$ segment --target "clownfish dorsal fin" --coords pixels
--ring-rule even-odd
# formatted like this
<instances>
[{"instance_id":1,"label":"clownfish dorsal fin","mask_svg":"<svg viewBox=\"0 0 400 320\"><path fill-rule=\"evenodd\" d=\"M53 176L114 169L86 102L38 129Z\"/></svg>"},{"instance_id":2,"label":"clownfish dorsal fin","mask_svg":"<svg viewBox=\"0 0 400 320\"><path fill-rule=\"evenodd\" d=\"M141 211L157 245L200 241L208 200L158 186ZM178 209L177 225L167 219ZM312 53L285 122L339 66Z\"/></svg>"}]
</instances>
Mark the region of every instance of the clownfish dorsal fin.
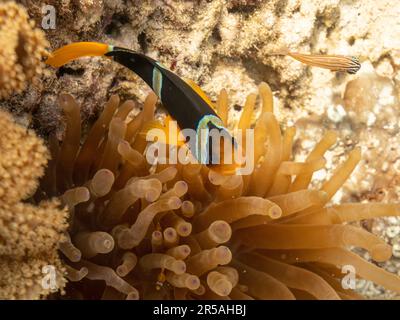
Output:
<instances>
[{"instance_id":1,"label":"clownfish dorsal fin","mask_svg":"<svg viewBox=\"0 0 400 320\"><path fill-rule=\"evenodd\" d=\"M206 94L194 81L190 79L184 78L183 80L202 98L211 108L215 110L216 109L215 106L210 99Z\"/></svg>"}]
</instances>

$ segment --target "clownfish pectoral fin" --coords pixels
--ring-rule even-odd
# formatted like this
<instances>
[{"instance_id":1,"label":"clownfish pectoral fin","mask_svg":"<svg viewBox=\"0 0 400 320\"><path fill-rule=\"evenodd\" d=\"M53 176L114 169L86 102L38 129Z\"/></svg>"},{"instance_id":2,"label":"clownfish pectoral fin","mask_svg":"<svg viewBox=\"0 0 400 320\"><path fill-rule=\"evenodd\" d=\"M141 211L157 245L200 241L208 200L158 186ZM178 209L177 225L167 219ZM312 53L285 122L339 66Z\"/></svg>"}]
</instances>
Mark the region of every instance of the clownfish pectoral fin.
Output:
<instances>
[{"instance_id":1,"label":"clownfish pectoral fin","mask_svg":"<svg viewBox=\"0 0 400 320\"><path fill-rule=\"evenodd\" d=\"M219 149L220 164L212 164L208 167L214 171L220 174L225 175L232 175L237 174L237 173L245 163L239 163L235 156L235 153L240 152L241 152L241 149L236 146L236 144L232 144L231 148L229 148L225 150L225 147L222 142ZM229 154L225 154L225 151L230 151L227 153Z\"/></svg>"},{"instance_id":2,"label":"clownfish pectoral fin","mask_svg":"<svg viewBox=\"0 0 400 320\"><path fill-rule=\"evenodd\" d=\"M159 121L156 120L145 123L138 135L142 136L147 141L151 142L151 141L155 142L155 141L169 145L179 146L177 147L183 146L186 142L182 139L180 139L179 134L180 132L178 126L176 130L172 130L173 134L171 134L169 128L169 124L164 125ZM174 131L177 134L174 137Z\"/></svg>"},{"instance_id":3,"label":"clownfish pectoral fin","mask_svg":"<svg viewBox=\"0 0 400 320\"><path fill-rule=\"evenodd\" d=\"M171 125L169 124L173 121L175 121L170 115L166 115L165 119L164 120L164 121L166 125L166 126Z\"/></svg>"},{"instance_id":4,"label":"clownfish pectoral fin","mask_svg":"<svg viewBox=\"0 0 400 320\"><path fill-rule=\"evenodd\" d=\"M75 42L62 47L54 51L45 62L50 65L54 67L60 67L71 61L81 57L90 56L102 56L108 52L113 51L113 46L101 43L93 42Z\"/></svg>"},{"instance_id":5,"label":"clownfish pectoral fin","mask_svg":"<svg viewBox=\"0 0 400 320\"><path fill-rule=\"evenodd\" d=\"M200 96L214 111L216 108L215 106L210 99L206 94L193 80L185 78L184 81Z\"/></svg>"}]
</instances>

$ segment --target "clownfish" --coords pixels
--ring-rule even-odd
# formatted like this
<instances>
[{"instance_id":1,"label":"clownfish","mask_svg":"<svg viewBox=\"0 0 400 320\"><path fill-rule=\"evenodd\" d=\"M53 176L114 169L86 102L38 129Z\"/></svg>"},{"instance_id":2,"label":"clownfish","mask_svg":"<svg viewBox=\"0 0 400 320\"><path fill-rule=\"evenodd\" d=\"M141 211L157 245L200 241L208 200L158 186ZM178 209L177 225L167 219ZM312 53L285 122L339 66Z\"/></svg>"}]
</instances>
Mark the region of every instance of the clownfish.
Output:
<instances>
[{"instance_id":1,"label":"clownfish","mask_svg":"<svg viewBox=\"0 0 400 320\"><path fill-rule=\"evenodd\" d=\"M212 102L202 90L192 80L184 80L155 60L143 54L125 48L94 42L77 42L62 47L53 52L45 62L54 67L60 67L75 59L86 56L105 56L130 69L140 77L149 85L180 129L191 129L195 131L195 141L191 142L189 149L199 163L208 165L214 170L224 174L234 174L241 165L232 161L228 164L220 163L223 158L222 143L214 143L209 134L213 129L218 130L222 137L227 138L233 150L238 150L238 145L233 137L224 126L223 122L213 109Z\"/></svg>"},{"instance_id":2,"label":"clownfish","mask_svg":"<svg viewBox=\"0 0 400 320\"><path fill-rule=\"evenodd\" d=\"M45 62L54 67L60 67L75 59L86 56L105 56L128 68L139 76L150 86L170 115L177 122L179 129L190 129L195 132L194 141L189 141L189 149L198 162L206 165L218 172L225 174L233 174L238 172L246 160L243 156L241 147L225 127L223 122L214 110L211 100L207 96L193 81L183 79L153 59L143 54L124 48L96 42L79 42L70 44L55 50ZM357 58L338 55L311 55L291 52L287 50L281 50L269 55L287 55L310 66L325 68L333 71L355 73L360 69L360 64ZM211 132L217 132L221 135L217 140L213 139ZM225 154L227 140L230 154ZM237 158L234 154L239 154L240 162L235 162Z\"/></svg>"}]
</instances>

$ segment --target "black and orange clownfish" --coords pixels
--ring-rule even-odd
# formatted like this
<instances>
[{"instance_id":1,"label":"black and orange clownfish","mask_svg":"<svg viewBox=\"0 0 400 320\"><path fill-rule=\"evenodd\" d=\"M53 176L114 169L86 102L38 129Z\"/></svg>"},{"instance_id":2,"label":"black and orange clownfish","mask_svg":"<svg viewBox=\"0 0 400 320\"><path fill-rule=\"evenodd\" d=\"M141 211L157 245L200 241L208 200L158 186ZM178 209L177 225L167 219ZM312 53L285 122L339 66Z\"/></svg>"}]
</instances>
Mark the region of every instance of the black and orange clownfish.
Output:
<instances>
[{"instance_id":1,"label":"black and orange clownfish","mask_svg":"<svg viewBox=\"0 0 400 320\"><path fill-rule=\"evenodd\" d=\"M86 56L104 56L110 58L133 71L149 85L155 93L172 118L175 119L180 129L191 129L195 131L195 141L189 142L189 149L199 163L208 165L214 170L224 174L235 174L240 167L232 161L227 164L221 163L222 155L221 140L213 145L213 140L208 133L215 129L222 133L221 137L227 137L233 152L238 151L238 145L235 140L224 126L223 122L213 109L211 101L199 87L191 81L183 79L153 59L143 54L125 48L94 42L79 42L70 44L55 50L45 62L54 67L60 67L72 60Z\"/></svg>"}]
</instances>

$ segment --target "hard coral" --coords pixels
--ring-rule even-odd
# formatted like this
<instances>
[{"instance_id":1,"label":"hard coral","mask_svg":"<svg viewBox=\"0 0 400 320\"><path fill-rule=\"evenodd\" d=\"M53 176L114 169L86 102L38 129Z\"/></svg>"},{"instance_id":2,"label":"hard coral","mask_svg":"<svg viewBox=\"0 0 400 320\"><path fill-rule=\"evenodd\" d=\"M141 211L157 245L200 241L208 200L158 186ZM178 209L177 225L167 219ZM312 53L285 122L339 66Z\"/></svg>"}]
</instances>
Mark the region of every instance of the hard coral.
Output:
<instances>
[{"instance_id":1,"label":"hard coral","mask_svg":"<svg viewBox=\"0 0 400 320\"><path fill-rule=\"evenodd\" d=\"M57 200L41 202L36 206L22 201L32 196L38 184L38 179L44 172L44 168L48 159L48 152L42 140L37 137L34 133L16 124L8 113L0 111L0 258L0 299L35 299L46 296L52 291L48 288L41 285L43 278L42 267L52 265L60 271L55 280L59 289L63 287L64 281L61 273L63 269L57 254L58 242L64 238L63 234L67 227L66 217L68 213L63 209L59 209L59 204Z\"/></svg>"},{"instance_id":2,"label":"hard coral","mask_svg":"<svg viewBox=\"0 0 400 320\"><path fill-rule=\"evenodd\" d=\"M40 187L40 197L60 196L69 207L73 217L68 238L61 246L70 282L67 289L69 297L79 298L176 299L351 299L361 298L357 293L342 286L342 267L353 266L357 277L368 279L400 293L400 278L366 261L348 249L353 246L365 249L377 262L389 260L392 249L382 240L361 228L345 224L347 222L387 215L400 215L400 206L396 204L363 204L353 203L328 206L328 202L350 175L362 156L358 148L351 151L349 157L318 190L309 187L314 172L325 166L324 153L337 141L335 132L327 132L303 163L292 161L292 146L296 129L289 127L282 135L279 123L274 116L271 89L264 83L259 86L262 113L255 124L255 155L257 166L251 176L223 176L200 164L148 164L145 157L146 141L140 133L144 125L153 120L156 98L153 94L149 95L140 114L130 121L125 120L134 106L130 100L120 104L118 96L112 96L81 146L80 108L71 96L63 95L59 100L68 121L65 136L60 146L53 138L52 143L53 160ZM250 128L257 97L253 94L248 97L239 124L240 129ZM217 110L223 120L227 122L228 98L226 92L222 90L217 103Z\"/></svg>"},{"instance_id":3,"label":"hard coral","mask_svg":"<svg viewBox=\"0 0 400 320\"><path fill-rule=\"evenodd\" d=\"M30 20L26 11L23 7L13 2L0 3L0 99L9 97L13 93L21 93L25 88L28 82L34 81L38 75L42 72L42 65L41 60L45 53L45 49L48 45L43 32L39 29L35 29L34 22Z\"/></svg>"}]
</instances>

